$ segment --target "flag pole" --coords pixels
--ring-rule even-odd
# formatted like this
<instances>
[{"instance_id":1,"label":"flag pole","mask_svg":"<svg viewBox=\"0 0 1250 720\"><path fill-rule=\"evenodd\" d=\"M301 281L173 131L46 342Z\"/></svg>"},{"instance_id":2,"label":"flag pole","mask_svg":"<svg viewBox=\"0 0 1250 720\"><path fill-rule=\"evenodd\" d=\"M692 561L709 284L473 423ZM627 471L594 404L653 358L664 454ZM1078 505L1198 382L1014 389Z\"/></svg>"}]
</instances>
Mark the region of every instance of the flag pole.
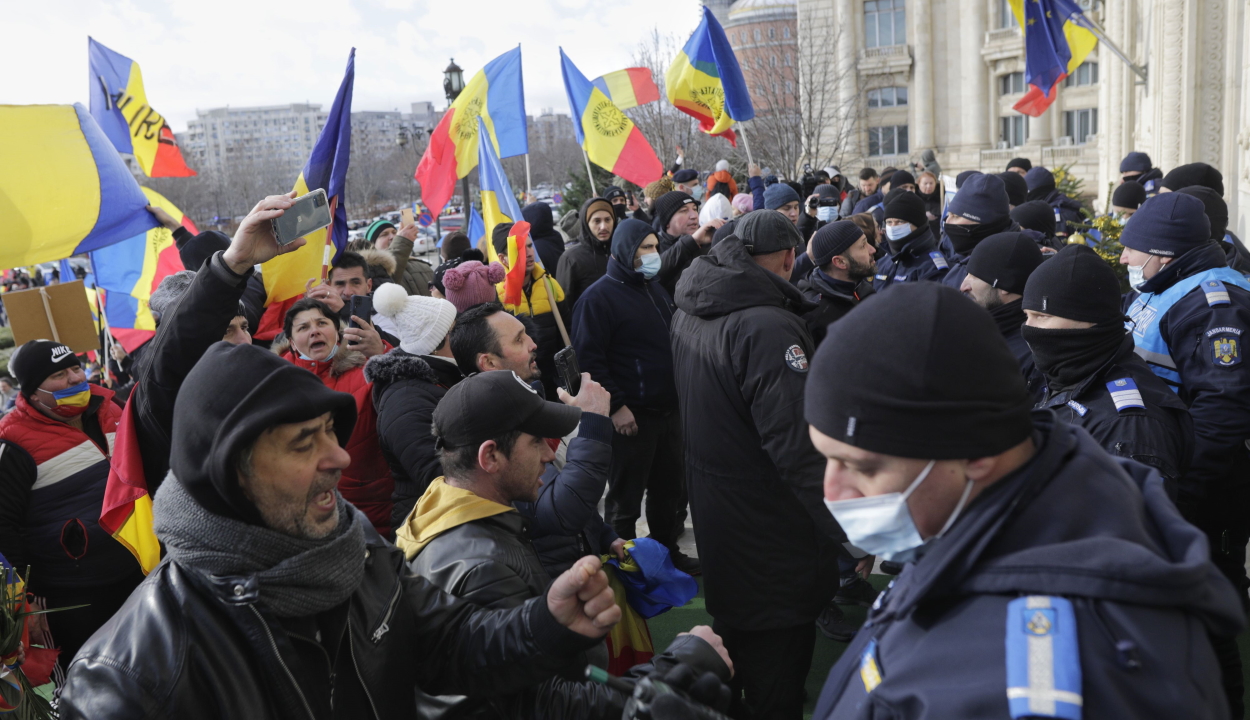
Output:
<instances>
[{"instance_id":1,"label":"flag pole","mask_svg":"<svg viewBox=\"0 0 1250 720\"><path fill-rule=\"evenodd\" d=\"M592 190L592 196L598 196L597 190L594 183L593 176L587 153L583 146L583 154L588 175L588 179Z\"/></svg>"},{"instance_id":2,"label":"flag pole","mask_svg":"<svg viewBox=\"0 0 1250 720\"><path fill-rule=\"evenodd\" d=\"M1088 29L1115 55L1144 82L1148 81L1147 70L1131 61L1123 51L1107 36L1105 32L1100 26L1082 12L1082 16L1085 21L1082 25Z\"/></svg>"},{"instance_id":3,"label":"flag pole","mask_svg":"<svg viewBox=\"0 0 1250 720\"><path fill-rule=\"evenodd\" d=\"M526 179L527 183L526 188L526 202L530 203L533 196L532 195L531 172L529 154L525 152Z\"/></svg>"},{"instance_id":4,"label":"flag pole","mask_svg":"<svg viewBox=\"0 0 1250 720\"><path fill-rule=\"evenodd\" d=\"M755 164L753 159L748 139L744 127L740 125L737 132L742 137L744 146L747 156L749 165L753 165Z\"/></svg>"}]
</instances>

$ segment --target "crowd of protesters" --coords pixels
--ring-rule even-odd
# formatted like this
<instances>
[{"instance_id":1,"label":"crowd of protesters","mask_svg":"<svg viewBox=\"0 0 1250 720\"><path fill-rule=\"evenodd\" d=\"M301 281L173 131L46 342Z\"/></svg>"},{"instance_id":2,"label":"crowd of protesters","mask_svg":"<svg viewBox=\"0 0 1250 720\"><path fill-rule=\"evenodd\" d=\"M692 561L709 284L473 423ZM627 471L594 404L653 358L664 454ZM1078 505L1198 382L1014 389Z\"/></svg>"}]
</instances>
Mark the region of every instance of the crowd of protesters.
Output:
<instances>
[{"instance_id":1,"label":"crowd of protesters","mask_svg":"<svg viewBox=\"0 0 1250 720\"><path fill-rule=\"evenodd\" d=\"M151 296L156 337L94 370L63 344L39 339L19 346L0 386L0 552L8 566L32 569L29 590L44 607L88 606L38 617L59 648L61 717L408 717L683 718L714 710L735 718L801 718L817 634L850 644L822 688L815 717L1242 717L1241 632L1249 602L1245 552L1250 539L1250 381L1241 340L1250 323L1250 254L1231 232L1220 171L1201 162L1162 172L1141 152L1125 157L1104 230L1048 169L1016 157L1001 173L961 172L949 188L931 150L913 167L844 175L834 166L790 182L754 165L736 178L725 161L706 174L678 163L639 195L614 185L558 220L547 203L528 204L521 301L505 293L512 222L480 238L448 233L436 268L411 255L417 228L378 221L287 309L272 342L253 338L265 310L259 264L301 245L278 246L269 223L291 206L293 194L262 199L232 236L174 230L184 266ZM654 656L620 666L616 685L589 681L581 670L619 657L625 596L611 587L603 562L629 563L642 522L675 571L700 577L711 625L693 628ZM164 560L149 573L100 519L122 473L147 491ZM644 708L620 686L677 688ZM871 607L866 624L848 619L848 605ZM881 593L871 573L899 576ZM678 546L690 531L698 557Z\"/></svg>"}]
</instances>

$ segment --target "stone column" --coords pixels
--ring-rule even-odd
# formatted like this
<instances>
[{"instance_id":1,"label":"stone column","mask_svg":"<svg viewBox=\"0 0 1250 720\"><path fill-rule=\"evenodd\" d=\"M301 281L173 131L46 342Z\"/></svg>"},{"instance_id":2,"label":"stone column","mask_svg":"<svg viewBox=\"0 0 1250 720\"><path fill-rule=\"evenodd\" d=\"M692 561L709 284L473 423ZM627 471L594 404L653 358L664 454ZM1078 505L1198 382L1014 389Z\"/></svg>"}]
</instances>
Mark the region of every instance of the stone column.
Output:
<instances>
[{"instance_id":1,"label":"stone column","mask_svg":"<svg viewBox=\"0 0 1250 720\"><path fill-rule=\"evenodd\" d=\"M956 36L960 38L960 71L963 88L962 101L962 143L969 156L984 147L988 136L986 109L989 103L988 75L981 52L983 48L987 22L987 13L984 0L959 0L959 27ZM910 8L925 2L911 3Z\"/></svg>"},{"instance_id":2,"label":"stone column","mask_svg":"<svg viewBox=\"0 0 1250 720\"><path fill-rule=\"evenodd\" d=\"M845 133L845 157L850 158L867 152L860 140L868 130L855 121L858 109L857 65L862 27L855 16L853 0L836 0L836 14L831 34L838 47L838 121L842 126L833 133L835 137L842 134L842 128L848 129Z\"/></svg>"},{"instance_id":3,"label":"stone column","mask_svg":"<svg viewBox=\"0 0 1250 720\"><path fill-rule=\"evenodd\" d=\"M934 111L932 13L931 1L922 0L910 4L907 10L910 14L909 33L913 53L912 80L910 92L912 153L916 154L935 145Z\"/></svg>"}]
</instances>

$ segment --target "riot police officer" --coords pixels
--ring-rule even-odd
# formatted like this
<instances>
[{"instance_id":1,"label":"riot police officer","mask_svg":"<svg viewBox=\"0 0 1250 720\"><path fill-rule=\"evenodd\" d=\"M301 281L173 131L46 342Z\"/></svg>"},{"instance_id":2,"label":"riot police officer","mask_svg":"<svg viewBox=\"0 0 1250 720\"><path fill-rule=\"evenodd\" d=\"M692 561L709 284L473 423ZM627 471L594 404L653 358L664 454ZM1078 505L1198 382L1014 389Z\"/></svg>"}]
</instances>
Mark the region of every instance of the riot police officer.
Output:
<instances>
[{"instance_id":1,"label":"riot police officer","mask_svg":"<svg viewBox=\"0 0 1250 720\"><path fill-rule=\"evenodd\" d=\"M1132 338L1124 326L1118 277L1110 265L1086 245L1067 245L1053 258L1041 265L1029 278L1024 290L1023 307L1028 319L1020 331L1033 351L1033 359L1045 378L1046 390L1039 407L1049 408L1065 421L1085 428L1108 453L1128 457L1156 468L1164 478L1172 497L1188 465L1193 447L1193 425L1186 406L1135 352Z\"/></svg>"},{"instance_id":2,"label":"riot police officer","mask_svg":"<svg viewBox=\"0 0 1250 720\"><path fill-rule=\"evenodd\" d=\"M950 263L939 247L929 225L923 200L913 192L899 189L891 192L885 202L884 216L886 241L889 252L877 260L877 272L873 279L874 290L880 291L894 284L923 280L942 281L949 269Z\"/></svg>"},{"instance_id":3,"label":"riot police officer","mask_svg":"<svg viewBox=\"0 0 1250 720\"><path fill-rule=\"evenodd\" d=\"M1250 375L1244 362L1243 334L1250 328L1250 282L1228 266L1224 250L1211 238L1210 225L1202 200L1187 194L1168 191L1146 200L1125 226L1120 239L1125 248L1119 261L1128 267L1130 283L1138 292L1127 309L1136 351L1188 406L1194 424L1194 450L1191 464L1179 488L1177 504L1184 516L1208 534L1213 561L1235 585L1244 607L1247 603L1246 546L1250 536L1250 520L1245 509L1250 505L1250 457L1245 444L1250 437ZM1243 696L1241 663L1235 642L1217 646L1233 711L1240 717Z\"/></svg>"},{"instance_id":4,"label":"riot police officer","mask_svg":"<svg viewBox=\"0 0 1250 720\"><path fill-rule=\"evenodd\" d=\"M914 561L879 599L860 632L832 670L814 714L818 720L853 718L1155 717L1228 718L1208 632L1233 636L1246 624L1233 590L1206 556L1203 534L1181 518L1154 469L1109 455L1086 433L1059 420L1048 410L1033 411L1018 365L988 314L953 289L931 283L915 283L883 293L833 325L814 358L805 390L805 414L815 446L827 459L824 483L825 502L854 545L888 560ZM877 360L863 363L863 348L872 348Z\"/></svg>"}]
</instances>

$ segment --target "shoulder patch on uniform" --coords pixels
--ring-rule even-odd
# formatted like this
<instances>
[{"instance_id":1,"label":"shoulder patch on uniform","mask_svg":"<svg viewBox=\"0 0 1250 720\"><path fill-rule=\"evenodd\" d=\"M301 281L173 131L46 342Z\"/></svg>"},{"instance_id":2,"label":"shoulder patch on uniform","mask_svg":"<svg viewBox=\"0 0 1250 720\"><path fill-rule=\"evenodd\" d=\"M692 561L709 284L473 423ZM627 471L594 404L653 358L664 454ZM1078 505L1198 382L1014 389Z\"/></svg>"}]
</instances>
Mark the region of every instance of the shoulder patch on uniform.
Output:
<instances>
[{"instance_id":1,"label":"shoulder patch on uniform","mask_svg":"<svg viewBox=\"0 0 1250 720\"><path fill-rule=\"evenodd\" d=\"M1154 191L1156 183L1156 181L1152 179L1147 181L1144 185L1146 191L1149 193Z\"/></svg>"},{"instance_id":2,"label":"shoulder patch on uniform","mask_svg":"<svg viewBox=\"0 0 1250 720\"><path fill-rule=\"evenodd\" d=\"M1117 410L1121 412L1127 409L1136 408L1145 409L1143 398L1134 381L1130 378L1122 378L1105 383Z\"/></svg>"},{"instance_id":3,"label":"shoulder patch on uniform","mask_svg":"<svg viewBox=\"0 0 1250 720\"><path fill-rule=\"evenodd\" d=\"M1209 338L1218 334L1231 334L1237 336L1244 334L1242 329L1229 326L1223 326L1210 329L1204 334Z\"/></svg>"},{"instance_id":4,"label":"shoulder patch on uniform","mask_svg":"<svg viewBox=\"0 0 1250 720\"><path fill-rule=\"evenodd\" d=\"M888 276L884 274L878 274L874 276L874 279L878 281L883 281L887 280Z\"/></svg>"},{"instance_id":5,"label":"shoulder patch on uniform","mask_svg":"<svg viewBox=\"0 0 1250 720\"><path fill-rule=\"evenodd\" d=\"M785 350L785 361L788 367L797 372L806 373L809 367L809 363L804 350L799 345L795 344Z\"/></svg>"},{"instance_id":6,"label":"shoulder patch on uniform","mask_svg":"<svg viewBox=\"0 0 1250 720\"><path fill-rule=\"evenodd\" d=\"M1088 413L1088 408L1074 400L1070 400L1065 404L1080 416L1083 417Z\"/></svg>"},{"instance_id":7,"label":"shoulder patch on uniform","mask_svg":"<svg viewBox=\"0 0 1250 720\"><path fill-rule=\"evenodd\" d=\"M1232 367L1241 364L1240 338L1230 333L1222 333L1211 337L1212 362L1217 366L1224 367Z\"/></svg>"},{"instance_id":8,"label":"shoulder patch on uniform","mask_svg":"<svg viewBox=\"0 0 1250 720\"><path fill-rule=\"evenodd\" d=\"M1081 720L1083 700L1078 630L1071 601L1060 597L1044 596L1025 596L1009 602L1006 615L1006 655L1007 695L1011 718L1064 718L1068 720Z\"/></svg>"},{"instance_id":9,"label":"shoulder patch on uniform","mask_svg":"<svg viewBox=\"0 0 1250 720\"><path fill-rule=\"evenodd\" d=\"M1201 286L1205 294L1209 306L1226 305L1231 303L1228 291L1223 282L1217 279L1210 279L1203 282Z\"/></svg>"},{"instance_id":10,"label":"shoulder patch on uniform","mask_svg":"<svg viewBox=\"0 0 1250 720\"><path fill-rule=\"evenodd\" d=\"M940 251L931 251L929 255L937 269L948 269L949 265L945 257L941 253Z\"/></svg>"},{"instance_id":11,"label":"shoulder patch on uniform","mask_svg":"<svg viewBox=\"0 0 1250 720\"><path fill-rule=\"evenodd\" d=\"M893 278L895 282L904 282L908 279L906 275L897 275Z\"/></svg>"},{"instance_id":12,"label":"shoulder patch on uniform","mask_svg":"<svg viewBox=\"0 0 1250 720\"><path fill-rule=\"evenodd\" d=\"M881 683L882 678L877 657L877 643L874 638L868 642L861 655L860 664L860 676L865 688L866 693L871 693Z\"/></svg>"}]
</instances>

